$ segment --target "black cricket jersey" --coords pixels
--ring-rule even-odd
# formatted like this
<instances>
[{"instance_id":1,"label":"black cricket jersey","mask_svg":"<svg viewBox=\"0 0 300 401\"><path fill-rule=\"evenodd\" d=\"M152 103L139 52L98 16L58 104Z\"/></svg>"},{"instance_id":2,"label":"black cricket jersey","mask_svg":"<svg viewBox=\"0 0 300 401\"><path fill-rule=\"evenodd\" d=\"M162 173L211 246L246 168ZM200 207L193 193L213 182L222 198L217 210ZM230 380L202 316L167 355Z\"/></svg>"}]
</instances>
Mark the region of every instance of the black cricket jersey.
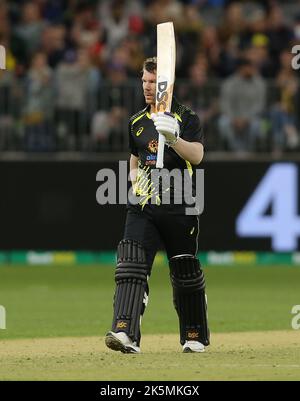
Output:
<instances>
[{"instance_id":1,"label":"black cricket jersey","mask_svg":"<svg viewBox=\"0 0 300 401\"><path fill-rule=\"evenodd\" d=\"M156 130L150 114L150 106L148 106L137 113L130 118L129 125L129 145L131 154L139 158L137 179L135 187L135 193L138 198L138 203L142 208L148 203L159 205L166 204L170 205L173 210L181 211L182 207L187 205L191 206L192 200L195 196L195 181L194 179L196 167L189 162L181 158L171 147L165 146L164 153L164 167L162 171L165 178L157 180L152 178L161 171L156 168L156 164L159 134ZM180 127L180 137L186 141L204 143L203 130L198 116L189 108L181 104L173 97L171 110L178 122Z\"/></svg>"}]
</instances>

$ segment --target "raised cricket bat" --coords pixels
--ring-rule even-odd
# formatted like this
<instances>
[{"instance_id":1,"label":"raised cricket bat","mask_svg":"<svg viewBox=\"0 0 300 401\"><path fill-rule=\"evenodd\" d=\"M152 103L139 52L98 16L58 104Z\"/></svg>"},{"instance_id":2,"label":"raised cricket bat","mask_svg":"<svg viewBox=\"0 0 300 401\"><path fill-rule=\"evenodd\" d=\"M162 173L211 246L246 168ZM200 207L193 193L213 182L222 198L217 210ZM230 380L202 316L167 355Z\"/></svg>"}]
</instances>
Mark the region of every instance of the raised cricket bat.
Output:
<instances>
[{"instance_id":1,"label":"raised cricket bat","mask_svg":"<svg viewBox=\"0 0 300 401\"><path fill-rule=\"evenodd\" d=\"M168 22L166 23L157 24L157 68L156 91L156 112L170 112L172 103L173 90L175 78L176 49L173 22ZM164 155L165 137L159 133L158 150L157 155L156 168L163 168L164 162Z\"/></svg>"},{"instance_id":2,"label":"raised cricket bat","mask_svg":"<svg viewBox=\"0 0 300 401\"><path fill-rule=\"evenodd\" d=\"M0 69L6 69L6 52L4 46L0 45Z\"/></svg>"}]
</instances>

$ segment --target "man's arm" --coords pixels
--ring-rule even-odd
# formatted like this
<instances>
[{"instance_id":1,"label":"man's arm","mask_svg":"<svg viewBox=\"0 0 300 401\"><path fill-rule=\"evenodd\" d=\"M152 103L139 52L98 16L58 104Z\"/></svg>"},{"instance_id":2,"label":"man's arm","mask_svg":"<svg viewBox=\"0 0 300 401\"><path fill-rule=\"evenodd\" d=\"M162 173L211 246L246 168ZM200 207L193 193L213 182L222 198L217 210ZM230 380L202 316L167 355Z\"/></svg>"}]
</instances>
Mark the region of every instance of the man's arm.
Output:
<instances>
[{"instance_id":1,"label":"man's arm","mask_svg":"<svg viewBox=\"0 0 300 401\"><path fill-rule=\"evenodd\" d=\"M134 189L135 182L136 183L138 167L138 162L139 158L136 156L132 154L131 153L130 162L130 178Z\"/></svg>"},{"instance_id":2,"label":"man's arm","mask_svg":"<svg viewBox=\"0 0 300 401\"><path fill-rule=\"evenodd\" d=\"M157 131L166 137L166 144L173 148L180 157L194 165L198 165L201 161L204 153L203 140L203 133L199 118L194 112L190 111L187 120L183 125L181 133L180 131L180 127L176 117L169 113L162 113L152 114L151 116L154 122L155 127Z\"/></svg>"},{"instance_id":3,"label":"man's arm","mask_svg":"<svg viewBox=\"0 0 300 401\"><path fill-rule=\"evenodd\" d=\"M193 165L197 165L202 161L204 153L204 148L202 144L198 142L190 142L186 141L179 137L179 138L176 144L172 147L180 157L188 161Z\"/></svg>"}]
</instances>

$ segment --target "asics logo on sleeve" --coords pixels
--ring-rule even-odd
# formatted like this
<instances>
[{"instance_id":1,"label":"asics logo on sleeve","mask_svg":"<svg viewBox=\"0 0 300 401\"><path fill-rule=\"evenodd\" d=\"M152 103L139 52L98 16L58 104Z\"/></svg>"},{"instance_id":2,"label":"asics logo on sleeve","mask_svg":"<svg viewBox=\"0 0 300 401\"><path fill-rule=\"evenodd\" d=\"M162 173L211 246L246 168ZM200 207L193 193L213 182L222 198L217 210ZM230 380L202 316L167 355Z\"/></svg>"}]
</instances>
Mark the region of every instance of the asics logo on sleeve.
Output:
<instances>
[{"instance_id":1,"label":"asics logo on sleeve","mask_svg":"<svg viewBox=\"0 0 300 401\"><path fill-rule=\"evenodd\" d=\"M140 129L136 132L136 136L140 136L143 131L144 131L144 127L140 127L142 128L138 128Z\"/></svg>"}]
</instances>

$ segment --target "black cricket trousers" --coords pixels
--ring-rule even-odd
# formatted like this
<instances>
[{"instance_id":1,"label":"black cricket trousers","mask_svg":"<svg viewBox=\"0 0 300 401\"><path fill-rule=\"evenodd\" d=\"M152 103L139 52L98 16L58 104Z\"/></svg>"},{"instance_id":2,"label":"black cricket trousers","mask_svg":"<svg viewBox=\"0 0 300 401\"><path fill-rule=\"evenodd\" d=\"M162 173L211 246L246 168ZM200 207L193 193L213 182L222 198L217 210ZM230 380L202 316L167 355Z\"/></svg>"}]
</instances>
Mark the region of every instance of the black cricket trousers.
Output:
<instances>
[{"instance_id":1,"label":"black cricket trousers","mask_svg":"<svg viewBox=\"0 0 300 401\"><path fill-rule=\"evenodd\" d=\"M156 253L161 247L165 248L168 258L178 255L187 254L197 255L198 250L199 216L194 215L176 214L176 209L167 205L158 205L146 204L142 211L139 205L135 206L129 205L127 208L127 213L124 236L123 239L130 239L139 241L143 245L145 250L150 274Z\"/></svg>"}]
</instances>

